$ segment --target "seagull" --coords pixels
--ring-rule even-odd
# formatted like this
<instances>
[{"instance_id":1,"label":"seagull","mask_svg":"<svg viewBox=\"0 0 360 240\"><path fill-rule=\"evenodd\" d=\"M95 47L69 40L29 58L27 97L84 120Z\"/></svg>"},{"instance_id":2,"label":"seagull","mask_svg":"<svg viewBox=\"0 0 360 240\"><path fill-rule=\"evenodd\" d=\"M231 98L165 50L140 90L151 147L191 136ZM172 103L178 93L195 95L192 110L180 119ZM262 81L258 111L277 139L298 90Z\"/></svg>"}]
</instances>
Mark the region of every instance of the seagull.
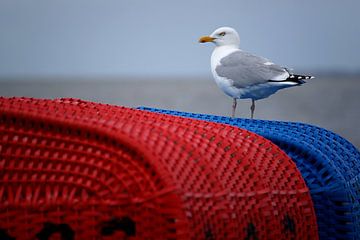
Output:
<instances>
[{"instance_id":1,"label":"seagull","mask_svg":"<svg viewBox=\"0 0 360 240\"><path fill-rule=\"evenodd\" d=\"M204 43L211 42L215 44L215 48L212 53L211 58L211 70L216 83L224 93L233 98L232 113L234 119L237 103L237 99L251 99L252 103L250 108L251 112L251 120L254 117L255 105L256 100L267 98L279 90L285 88L302 85L308 79L314 78L313 76L299 75L291 73L289 69L278 65L263 57L257 56L239 49L240 42L240 38L237 32L233 28L227 27L223 27L216 29L210 36L204 36L199 39L199 43Z\"/></svg>"}]
</instances>

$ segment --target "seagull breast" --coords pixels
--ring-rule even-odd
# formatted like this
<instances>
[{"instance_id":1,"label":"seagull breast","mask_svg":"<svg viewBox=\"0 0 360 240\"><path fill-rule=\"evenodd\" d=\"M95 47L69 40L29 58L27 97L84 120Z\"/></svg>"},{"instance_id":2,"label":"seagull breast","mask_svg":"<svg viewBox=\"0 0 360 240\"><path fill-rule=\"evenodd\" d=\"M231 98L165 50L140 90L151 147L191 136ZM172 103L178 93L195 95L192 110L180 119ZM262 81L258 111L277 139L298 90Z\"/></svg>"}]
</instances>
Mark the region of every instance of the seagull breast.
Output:
<instances>
[{"instance_id":1,"label":"seagull breast","mask_svg":"<svg viewBox=\"0 0 360 240\"><path fill-rule=\"evenodd\" d=\"M237 89L234 85L232 80L228 78L218 75L218 74L216 70L218 66L221 66L221 60L225 57L234 52L239 51L239 49L235 47L231 46L219 46L214 49L212 54L211 57L211 71L215 81L217 85L223 92L232 97L236 97L239 93L239 89Z\"/></svg>"}]
</instances>

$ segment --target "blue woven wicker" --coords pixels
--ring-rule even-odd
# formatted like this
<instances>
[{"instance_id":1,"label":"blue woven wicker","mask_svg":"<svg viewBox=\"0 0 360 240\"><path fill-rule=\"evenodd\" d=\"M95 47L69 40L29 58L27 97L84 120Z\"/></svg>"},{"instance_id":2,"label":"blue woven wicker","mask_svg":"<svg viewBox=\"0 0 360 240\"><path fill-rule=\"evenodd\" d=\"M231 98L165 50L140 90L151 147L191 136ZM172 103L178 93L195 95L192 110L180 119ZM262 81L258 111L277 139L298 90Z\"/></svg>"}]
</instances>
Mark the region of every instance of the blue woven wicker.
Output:
<instances>
[{"instance_id":1,"label":"blue woven wicker","mask_svg":"<svg viewBox=\"0 0 360 240\"><path fill-rule=\"evenodd\" d=\"M301 172L310 190L316 211L319 230L320 239L360 239L360 153L350 142L330 131L317 127L301 123L294 123L274 121L254 120L182 112L142 107L138 109L174 115L228 124L249 130L258 134L270 140L276 144L292 158Z\"/></svg>"}]
</instances>

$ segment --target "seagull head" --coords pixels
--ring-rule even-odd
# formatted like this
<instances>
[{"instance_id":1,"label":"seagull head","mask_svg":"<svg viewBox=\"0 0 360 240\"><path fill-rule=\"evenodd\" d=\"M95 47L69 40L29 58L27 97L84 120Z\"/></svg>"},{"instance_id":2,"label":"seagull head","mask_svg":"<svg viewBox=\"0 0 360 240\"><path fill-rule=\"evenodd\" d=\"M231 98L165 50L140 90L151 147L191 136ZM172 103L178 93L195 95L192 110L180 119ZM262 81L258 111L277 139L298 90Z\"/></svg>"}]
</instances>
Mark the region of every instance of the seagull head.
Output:
<instances>
[{"instance_id":1,"label":"seagull head","mask_svg":"<svg viewBox=\"0 0 360 240\"><path fill-rule=\"evenodd\" d=\"M240 38L238 34L235 29L228 27L222 27L217 29L214 32L208 36L204 36L199 39L200 44L201 43L212 42L216 45L219 46L230 45L234 45L238 47L240 43Z\"/></svg>"}]
</instances>

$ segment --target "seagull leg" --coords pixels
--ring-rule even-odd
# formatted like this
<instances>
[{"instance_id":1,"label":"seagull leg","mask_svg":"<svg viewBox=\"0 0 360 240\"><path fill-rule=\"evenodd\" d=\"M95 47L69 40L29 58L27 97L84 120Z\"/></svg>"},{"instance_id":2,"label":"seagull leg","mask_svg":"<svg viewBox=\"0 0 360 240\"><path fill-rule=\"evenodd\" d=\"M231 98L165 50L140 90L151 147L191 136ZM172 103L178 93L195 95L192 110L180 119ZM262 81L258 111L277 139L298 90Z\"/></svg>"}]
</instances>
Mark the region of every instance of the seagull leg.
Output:
<instances>
[{"instance_id":1,"label":"seagull leg","mask_svg":"<svg viewBox=\"0 0 360 240\"><path fill-rule=\"evenodd\" d=\"M251 110L251 118L252 120L254 116L255 106L255 101L256 100L252 99L252 104L250 108Z\"/></svg>"},{"instance_id":2,"label":"seagull leg","mask_svg":"<svg viewBox=\"0 0 360 240\"><path fill-rule=\"evenodd\" d=\"M235 98L233 98L232 113L232 118L235 118L235 114L237 103L237 99Z\"/></svg>"}]
</instances>

